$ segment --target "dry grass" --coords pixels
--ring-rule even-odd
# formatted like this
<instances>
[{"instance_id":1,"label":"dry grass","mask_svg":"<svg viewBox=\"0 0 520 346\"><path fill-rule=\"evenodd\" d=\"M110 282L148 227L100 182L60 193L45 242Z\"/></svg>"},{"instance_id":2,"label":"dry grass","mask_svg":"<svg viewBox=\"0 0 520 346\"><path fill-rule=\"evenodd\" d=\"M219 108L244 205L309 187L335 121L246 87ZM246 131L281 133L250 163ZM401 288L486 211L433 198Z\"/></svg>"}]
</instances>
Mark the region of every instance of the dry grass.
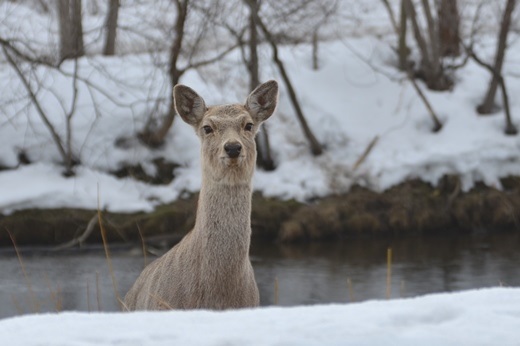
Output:
<instances>
[{"instance_id":1,"label":"dry grass","mask_svg":"<svg viewBox=\"0 0 520 346\"><path fill-rule=\"evenodd\" d=\"M27 274L27 272L21 255L19 251L19 249L13 236L9 229L5 228L10 237L18 259L24 278L29 292L31 304L34 313L40 312L41 307L38 301L34 292L30 278Z\"/></svg>"},{"instance_id":2,"label":"dry grass","mask_svg":"<svg viewBox=\"0 0 520 346\"><path fill-rule=\"evenodd\" d=\"M386 287L386 298L389 299L391 298L392 290L392 249L388 247L387 252L387 266Z\"/></svg>"},{"instance_id":3,"label":"dry grass","mask_svg":"<svg viewBox=\"0 0 520 346\"><path fill-rule=\"evenodd\" d=\"M278 305L279 303L279 282L277 277L275 277L274 282L274 296L273 305Z\"/></svg>"},{"instance_id":4,"label":"dry grass","mask_svg":"<svg viewBox=\"0 0 520 346\"><path fill-rule=\"evenodd\" d=\"M122 303L121 305L122 300L118 292L117 282L115 276L113 268L107 240L106 231L102 221L102 216L100 206L99 183L97 187L98 189L98 207L97 211L98 215L98 220L102 238L104 250L105 250L106 259L113 286L114 293L119 305L122 309Z\"/></svg>"}]
</instances>

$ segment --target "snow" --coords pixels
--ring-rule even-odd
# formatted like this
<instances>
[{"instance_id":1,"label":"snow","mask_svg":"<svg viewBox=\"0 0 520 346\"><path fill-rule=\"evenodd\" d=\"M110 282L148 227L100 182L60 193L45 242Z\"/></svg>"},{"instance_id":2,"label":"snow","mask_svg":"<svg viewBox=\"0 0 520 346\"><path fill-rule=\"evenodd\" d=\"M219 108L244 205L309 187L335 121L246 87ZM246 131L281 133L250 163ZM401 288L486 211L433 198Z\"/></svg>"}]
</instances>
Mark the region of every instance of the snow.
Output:
<instances>
[{"instance_id":1,"label":"snow","mask_svg":"<svg viewBox=\"0 0 520 346\"><path fill-rule=\"evenodd\" d=\"M32 346L41 345L94 345L98 346L109 345L288 345L414 345L518 345L518 327L520 323L520 289L504 288L493 288L448 294L436 294L417 298L347 304L322 305L290 308L271 307L220 312L200 311L139 312L131 313L85 313L71 312L23 316L0 320L0 344Z\"/></svg>"},{"instance_id":2,"label":"snow","mask_svg":"<svg viewBox=\"0 0 520 346\"><path fill-rule=\"evenodd\" d=\"M304 201L316 197L346 192L356 183L380 192L406 180L418 178L435 185L444 174L456 174L461 178L463 190L468 190L478 181L501 189L500 178L520 173L520 136L503 135L504 112L487 117L477 116L474 110L486 89L490 73L470 61L455 73L456 83L453 91L433 92L420 85L444 124L442 131L433 134L427 110L404 75L395 68L395 55L391 47L395 40L384 8L377 0L353 4L340 2L341 20L324 26L325 41L319 47L319 71L311 70L311 45L280 47L280 54L294 85L308 123L326 150L319 158L312 156L282 82L278 111L266 124L277 168L274 172L257 171L254 181L254 188L267 196ZM151 115L154 122L166 111L169 88L166 70L168 23L173 20L171 1L141 2L121 7L121 30L118 40L119 57L100 57L104 8L86 8L84 23L88 56L78 60L77 104L72 123L72 149L81 162L74 177L63 178L59 152L39 114L26 98L24 88L13 69L4 62L0 74L0 167L6 167L0 173L0 213L7 214L20 209L69 207L93 209L99 206L109 211L150 211L159 204L171 202L188 192L196 192L200 187L199 143L191 128L179 119L175 121L163 147L151 150L135 138ZM219 63L186 73L181 81L198 91L208 104L243 102L247 95L245 71L239 51L235 50ZM59 71L42 66L32 70L30 83L41 82L37 97L58 134L65 139L66 116L73 99L72 89L75 66L74 62L65 62ZM52 57L57 47L56 22L23 4L3 2L1 6L6 18L0 24L1 35L23 40L30 36L32 48ZM471 30L468 26L477 8L486 19L477 22L480 28L477 44L479 54L489 60L493 57L500 10L491 5L480 5L471 0L462 3L463 30L466 34ZM127 178L117 179L111 173L126 165L140 164L150 175L156 171L152 161L159 157L176 163L175 178L169 185L152 186ZM517 73L520 57L519 31L512 31L504 68L510 96L514 124L519 125L520 103L514 95L520 94L520 80ZM263 79L280 79L276 68L270 61L270 47L261 46L260 60ZM353 167L372 140L378 138L373 149L359 167ZM19 153L25 154L31 162L27 167L19 163ZM144 21L139 14L145 10L149 15ZM31 67L22 65L22 70L28 73Z\"/></svg>"}]
</instances>

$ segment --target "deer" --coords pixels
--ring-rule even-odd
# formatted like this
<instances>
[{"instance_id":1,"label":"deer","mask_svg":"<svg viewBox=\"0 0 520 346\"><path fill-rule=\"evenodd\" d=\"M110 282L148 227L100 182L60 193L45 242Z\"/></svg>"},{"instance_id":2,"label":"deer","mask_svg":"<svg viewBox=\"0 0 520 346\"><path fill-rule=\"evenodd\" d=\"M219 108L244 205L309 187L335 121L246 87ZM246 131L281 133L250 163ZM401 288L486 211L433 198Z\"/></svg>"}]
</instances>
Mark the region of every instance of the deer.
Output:
<instances>
[{"instance_id":1,"label":"deer","mask_svg":"<svg viewBox=\"0 0 520 346\"><path fill-rule=\"evenodd\" d=\"M259 293L249 255L251 236L252 179L256 163L256 150L255 137L260 125L272 115L278 103L278 83L271 80L260 85L250 93L244 104L228 104L207 107L205 101L192 88L179 84L175 86L173 92L175 109L184 122L193 127L201 143L201 165L202 181L198 199L194 227L179 242L163 255L146 266L124 298L123 306L128 310L207 309L217 310L259 307Z\"/></svg>"}]
</instances>

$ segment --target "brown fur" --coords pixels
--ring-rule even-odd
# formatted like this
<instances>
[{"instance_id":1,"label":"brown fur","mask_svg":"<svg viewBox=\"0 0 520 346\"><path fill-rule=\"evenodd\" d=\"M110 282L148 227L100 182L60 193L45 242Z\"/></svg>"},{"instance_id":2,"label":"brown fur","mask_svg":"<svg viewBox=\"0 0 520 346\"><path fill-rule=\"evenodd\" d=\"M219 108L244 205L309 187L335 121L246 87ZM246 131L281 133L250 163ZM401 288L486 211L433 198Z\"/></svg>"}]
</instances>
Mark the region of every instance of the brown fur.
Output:
<instances>
[{"instance_id":1,"label":"brown fur","mask_svg":"<svg viewBox=\"0 0 520 346\"><path fill-rule=\"evenodd\" d=\"M261 85L252 92L244 105L237 104L206 107L204 100L194 91L186 86L178 85L174 88L175 108L183 120L194 127L201 141L202 183L194 228L173 248L145 268L125 297L124 304L128 310L191 309L197 308L216 309L251 307L259 306L259 294L249 256L251 229L250 221L252 188L251 182L256 160L256 150L254 138L260 124L272 115L277 104L278 86L274 80ZM241 144L241 150L237 158L224 150L228 143ZM254 124L249 130L248 123Z\"/></svg>"}]
</instances>

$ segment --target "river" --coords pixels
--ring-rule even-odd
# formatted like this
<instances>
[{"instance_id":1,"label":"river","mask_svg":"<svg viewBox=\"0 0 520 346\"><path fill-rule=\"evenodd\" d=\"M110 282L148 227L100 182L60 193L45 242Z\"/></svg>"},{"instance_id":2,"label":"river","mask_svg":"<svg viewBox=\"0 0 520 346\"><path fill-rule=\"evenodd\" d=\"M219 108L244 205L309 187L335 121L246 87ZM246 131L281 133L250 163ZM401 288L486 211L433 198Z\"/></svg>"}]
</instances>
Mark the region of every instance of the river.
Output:
<instances>
[{"instance_id":1,"label":"river","mask_svg":"<svg viewBox=\"0 0 520 346\"><path fill-rule=\"evenodd\" d=\"M350 303L373 299L402 298L438 292L448 292L502 285L520 287L520 233L505 234L381 239L373 238L302 244L285 245L254 241L250 252L263 306L272 305L290 306L303 304ZM91 247L86 249L55 252L44 249L26 248L20 249L23 268L13 249L0 250L0 318L35 312L64 311L117 311L119 307L115 297L124 295L143 267L145 259L138 248L111 246L111 272L102 248ZM391 247L391 265L388 267L388 251ZM154 258L149 256L145 260L149 261Z\"/></svg>"}]
</instances>

